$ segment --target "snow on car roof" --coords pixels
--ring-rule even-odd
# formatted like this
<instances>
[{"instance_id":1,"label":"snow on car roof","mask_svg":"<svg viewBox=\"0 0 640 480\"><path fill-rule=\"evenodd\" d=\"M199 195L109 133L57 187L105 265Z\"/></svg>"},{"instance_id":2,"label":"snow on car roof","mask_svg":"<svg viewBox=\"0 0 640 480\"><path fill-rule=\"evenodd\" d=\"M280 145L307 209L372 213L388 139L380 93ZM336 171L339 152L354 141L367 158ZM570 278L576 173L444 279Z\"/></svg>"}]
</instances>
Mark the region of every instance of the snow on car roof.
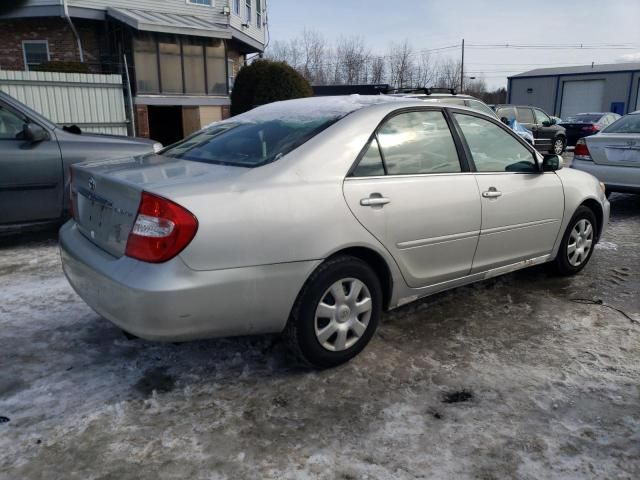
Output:
<instances>
[{"instance_id":1,"label":"snow on car roof","mask_svg":"<svg viewBox=\"0 0 640 480\"><path fill-rule=\"evenodd\" d=\"M271 120L284 119L298 121L310 121L321 119L340 118L355 111L369 106L387 103L415 102L415 99L382 95L361 95L355 94L346 96L336 96L314 97L282 101L272 103L255 108L249 111L220 122L215 122L210 125L232 122L262 122Z\"/></svg>"}]
</instances>

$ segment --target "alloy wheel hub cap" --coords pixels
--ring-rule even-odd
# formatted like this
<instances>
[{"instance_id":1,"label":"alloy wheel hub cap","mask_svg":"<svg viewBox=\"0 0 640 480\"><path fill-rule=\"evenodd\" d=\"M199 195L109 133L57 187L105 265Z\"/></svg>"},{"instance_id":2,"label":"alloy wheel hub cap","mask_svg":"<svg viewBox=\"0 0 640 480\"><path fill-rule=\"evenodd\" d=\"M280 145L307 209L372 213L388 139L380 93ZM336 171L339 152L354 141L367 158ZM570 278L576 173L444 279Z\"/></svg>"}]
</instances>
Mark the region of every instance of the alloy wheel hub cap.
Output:
<instances>
[{"instance_id":1,"label":"alloy wheel hub cap","mask_svg":"<svg viewBox=\"0 0 640 480\"><path fill-rule=\"evenodd\" d=\"M594 232L592 224L587 219L582 219L576 224L572 230L567 247L567 256L570 264L575 267L579 266L585 261L591 250L593 244Z\"/></svg>"},{"instance_id":2,"label":"alloy wheel hub cap","mask_svg":"<svg viewBox=\"0 0 640 480\"><path fill-rule=\"evenodd\" d=\"M336 282L326 290L316 308L314 323L316 337L321 346L327 350L335 352L347 350L357 343L367 330L373 309L373 303L370 291L361 280L354 278L345 278Z\"/></svg>"}]
</instances>

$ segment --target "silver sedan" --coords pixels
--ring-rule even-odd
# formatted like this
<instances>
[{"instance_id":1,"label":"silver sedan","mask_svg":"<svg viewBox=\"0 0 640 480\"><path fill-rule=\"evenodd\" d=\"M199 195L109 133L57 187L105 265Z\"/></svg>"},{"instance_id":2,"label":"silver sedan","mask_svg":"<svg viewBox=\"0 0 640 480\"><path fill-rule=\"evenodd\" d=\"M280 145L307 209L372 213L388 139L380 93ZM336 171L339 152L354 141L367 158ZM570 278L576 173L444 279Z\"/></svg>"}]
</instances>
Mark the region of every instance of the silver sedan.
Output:
<instances>
[{"instance_id":1,"label":"silver sedan","mask_svg":"<svg viewBox=\"0 0 640 480\"><path fill-rule=\"evenodd\" d=\"M607 194L614 192L640 193L640 110L620 118L597 134L578 140L574 153L574 158L571 168L588 172L600 179L606 186Z\"/></svg>"},{"instance_id":2,"label":"silver sedan","mask_svg":"<svg viewBox=\"0 0 640 480\"><path fill-rule=\"evenodd\" d=\"M383 312L428 295L548 261L561 274L576 274L587 264L607 222L610 210L602 185L591 175L562 167L559 156L543 157L498 120L468 108L379 96L302 99L271 104L211 126L154 155L73 165L71 191L73 219L61 228L60 241L64 271L75 290L97 312L130 333L147 339L172 341L281 331L303 361L318 367L334 366L350 359L367 346Z\"/></svg>"}]
</instances>

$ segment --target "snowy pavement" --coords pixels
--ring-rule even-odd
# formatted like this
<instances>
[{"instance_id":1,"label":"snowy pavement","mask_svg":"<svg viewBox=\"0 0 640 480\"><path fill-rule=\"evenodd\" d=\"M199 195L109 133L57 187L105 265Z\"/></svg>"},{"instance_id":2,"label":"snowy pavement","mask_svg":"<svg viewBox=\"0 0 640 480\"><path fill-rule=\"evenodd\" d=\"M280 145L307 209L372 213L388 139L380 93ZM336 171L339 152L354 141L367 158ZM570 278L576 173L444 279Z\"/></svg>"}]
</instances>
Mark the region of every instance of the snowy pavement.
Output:
<instances>
[{"instance_id":1,"label":"snowy pavement","mask_svg":"<svg viewBox=\"0 0 640 480\"><path fill-rule=\"evenodd\" d=\"M415 478L640 479L640 326L612 308L572 301L578 299L599 300L640 320L640 197L613 195L611 224L586 271L573 278L549 278L543 268L535 268L441 294L385 315L379 332L366 350L348 365L321 373L292 366L277 336L165 344L127 339L120 330L91 311L72 291L62 274L54 235L27 235L0 243L0 479L411 479Z\"/></svg>"}]
</instances>

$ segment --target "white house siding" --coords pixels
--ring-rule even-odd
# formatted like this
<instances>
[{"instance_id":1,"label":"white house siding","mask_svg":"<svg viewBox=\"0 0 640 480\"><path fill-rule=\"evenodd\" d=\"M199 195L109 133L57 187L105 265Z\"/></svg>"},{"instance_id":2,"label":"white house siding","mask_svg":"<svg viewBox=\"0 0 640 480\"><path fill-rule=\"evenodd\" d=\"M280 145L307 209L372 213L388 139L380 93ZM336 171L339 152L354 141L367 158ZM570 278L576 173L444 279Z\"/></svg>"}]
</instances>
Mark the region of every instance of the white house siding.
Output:
<instances>
[{"instance_id":1,"label":"white house siding","mask_svg":"<svg viewBox=\"0 0 640 480\"><path fill-rule=\"evenodd\" d=\"M265 27L258 28L256 24L256 0L252 0L253 8L252 18L249 27L243 27L246 15L246 0L240 0L240 16L233 13L232 0L214 0L213 6L205 6L187 3L187 0L138 0L134 2L130 0L66 0L69 7L106 11L108 7L119 8L124 8L189 15L201 17L205 16L214 22L224 25L229 25L236 30L250 37L262 45L265 43ZM24 7L33 7L61 5L60 0L29 0ZM266 19L265 7L268 0L262 0L263 23ZM222 13L225 6L229 6L232 14L228 17Z\"/></svg>"},{"instance_id":2,"label":"white house siding","mask_svg":"<svg viewBox=\"0 0 640 480\"><path fill-rule=\"evenodd\" d=\"M264 24L261 29L257 27L256 20L256 0L252 0L253 9L251 22L248 27L242 27L246 20L246 0L241 0L240 5L240 15L233 14L232 4L233 0L229 0L229 6L232 12L229 18L230 25L237 30L249 36L262 44L265 44L265 29ZM266 18L266 12L264 11L266 0L262 0L262 10L263 8L262 18L263 24Z\"/></svg>"},{"instance_id":3,"label":"white house siding","mask_svg":"<svg viewBox=\"0 0 640 480\"><path fill-rule=\"evenodd\" d=\"M76 124L86 131L96 133L127 135L127 123L121 75L80 74L74 73L4 71L0 71L0 90L19 100L55 123L66 125Z\"/></svg>"}]
</instances>

